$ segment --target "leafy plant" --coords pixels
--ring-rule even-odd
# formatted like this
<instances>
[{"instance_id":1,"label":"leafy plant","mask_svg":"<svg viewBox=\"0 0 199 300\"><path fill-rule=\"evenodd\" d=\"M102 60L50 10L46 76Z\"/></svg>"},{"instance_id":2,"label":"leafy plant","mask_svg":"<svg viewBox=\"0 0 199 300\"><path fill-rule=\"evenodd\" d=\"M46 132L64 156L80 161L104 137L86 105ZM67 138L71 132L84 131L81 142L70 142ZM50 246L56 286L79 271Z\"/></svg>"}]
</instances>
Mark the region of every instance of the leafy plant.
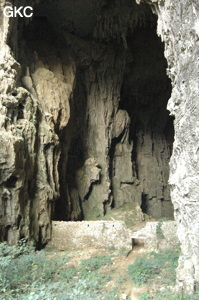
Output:
<instances>
[{"instance_id":1,"label":"leafy plant","mask_svg":"<svg viewBox=\"0 0 199 300\"><path fill-rule=\"evenodd\" d=\"M140 300L169 300L198 300L199 294L191 295L179 293L174 294L171 290L167 289L163 290L165 291L158 292L158 290L156 294L150 296L149 292L143 293L140 296Z\"/></svg>"},{"instance_id":2,"label":"leafy plant","mask_svg":"<svg viewBox=\"0 0 199 300\"><path fill-rule=\"evenodd\" d=\"M100 269L102 266L111 265L113 264L112 260L110 256L102 255L96 255L98 256L90 257L92 258L86 260L82 260L80 266L80 271L83 272L85 271L86 273L89 272Z\"/></svg>"},{"instance_id":3,"label":"leafy plant","mask_svg":"<svg viewBox=\"0 0 199 300\"><path fill-rule=\"evenodd\" d=\"M141 285L149 282L160 274L164 274L163 279L164 281L166 277L168 280L169 278L170 283L174 283L175 281L175 269L177 266L178 259L179 255L179 251L177 250L168 249L157 253L152 251L148 257L147 255L136 258L135 262L129 266L127 271L131 278L136 284Z\"/></svg>"},{"instance_id":4,"label":"leafy plant","mask_svg":"<svg viewBox=\"0 0 199 300\"><path fill-rule=\"evenodd\" d=\"M57 257L53 255L49 256L49 252L43 251L35 251L33 247L29 247L27 244L22 242L21 244L13 247L9 246L5 243L0 244L0 299L9 300L40 300L59 299L68 300L72 299L103 300L116 300L117 298L115 290L105 290L106 283L111 280L111 275L104 273L99 269L104 266L113 264L110 256L100 255L82 261L79 266L67 266L70 259L67 252L62 255Z\"/></svg>"},{"instance_id":5,"label":"leafy plant","mask_svg":"<svg viewBox=\"0 0 199 300\"><path fill-rule=\"evenodd\" d=\"M141 294L139 299L142 300L150 300L150 296L149 292L145 292Z\"/></svg>"},{"instance_id":6,"label":"leafy plant","mask_svg":"<svg viewBox=\"0 0 199 300\"><path fill-rule=\"evenodd\" d=\"M118 276L116 280L118 284L122 284L127 280L126 276L122 275L120 276Z\"/></svg>"},{"instance_id":7,"label":"leafy plant","mask_svg":"<svg viewBox=\"0 0 199 300\"><path fill-rule=\"evenodd\" d=\"M60 277L68 282L70 282L71 281L73 277L77 276L77 268L74 267L76 266L72 266L67 268L62 268L59 273L59 275Z\"/></svg>"},{"instance_id":8,"label":"leafy plant","mask_svg":"<svg viewBox=\"0 0 199 300\"><path fill-rule=\"evenodd\" d=\"M134 264L133 264L128 267L128 273L133 281L137 284L139 285L147 283L148 281L156 275L160 273L160 270L162 266L163 265L153 259L141 257L140 257L135 260Z\"/></svg>"},{"instance_id":9,"label":"leafy plant","mask_svg":"<svg viewBox=\"0 0 199 300\"><path fill-rule=\"evenodd\" d=\"M11 246L6 243L7 242L0 243L0 257L4 257L15 258L19 257L21 255L32 253L36 252L35 251L34 243L31 242L28 244L26 239L23 239L19 240L17 245L15 246Z\"/></svg>"},{"instance_id":10,"label":"leafy plant","mask_svg":"<svg viewBox=\"0 0 199 300\"><path fill-rule=\"evenodd\" d=\"M156 233L157 239L164 239L165 238L163 233L162 228L163 221L162 220L158 222L156 226Z\"/></svg>"}]
</instances>

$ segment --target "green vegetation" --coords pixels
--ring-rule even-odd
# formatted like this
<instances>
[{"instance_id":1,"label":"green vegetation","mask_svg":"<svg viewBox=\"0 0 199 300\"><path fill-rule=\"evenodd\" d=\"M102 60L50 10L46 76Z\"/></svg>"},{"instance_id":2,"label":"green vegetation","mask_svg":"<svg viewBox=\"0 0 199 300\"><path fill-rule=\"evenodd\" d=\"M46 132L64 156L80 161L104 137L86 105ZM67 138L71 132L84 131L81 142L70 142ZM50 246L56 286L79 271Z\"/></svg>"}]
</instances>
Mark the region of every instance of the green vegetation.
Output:
<instances>
[{"instance_id":1,"label":"green vegetation","mask_svg":"<svg viewBox=\"0 0 199 300\"><path fill-rule=\"evenodd\" d=\"M134 283L140 285L146 285L150 283L150 292L145 292L140 295L140 300L165 300L169 299L174 300L199 300L199 294L192 296L179 294L175 294L167 287L175 284L175 269L178 261L179 251L168 249L157 253L153 252L138 257L128 268L128 274L123 273L118 272L118 266L112 262L114 257L114 262L120 263L122 258L117 251L109 255L100 254L96 255L92 255L89 259L83 259L81 252L58 252L46 250L36 251L33 245L27 245L25 240L21 240L17 246L10 247L5 243L0 243L0 300L104 300L112 300L121 299L118 295L121 291L121 287L125 285L128 280L129 274Z\"/></svg>"},{"instance_id":2,"label":"green vegetation","mask_svg":"<svg viewBox=\"0 0 199 300\"><path fill-rule=\"evenodd\" d=\"M156 235L158 239L164 239L165 238L162 230L163 221L161 220L157 223L156 230Z\"/></svg>"},{"instance_id":3,"label":"green vegetation","mask_svg":"<svg viewBox=\"0 0 199 300\"><path fill-rule=\"evenodd\" d=\"M93 271L98 270L102 267L107 265L111 265L112 264L112 260L110 256L103 255L100 255L92 257L90 259L86 260L82 260L80 264L80 270L82 273L83 274L88 272L92 272Z\"/></svg>"},{"instance_id":4,"label":"green vegetation","mask_svg":"<svg viewBox=\"0 0 199 300\"><path fill-rule=\"evenodd\" d=\"M116 295L116 290L106 290L105 286L111 278L110 274L103 273L102 267L111 265L112 261L110 256L99 255L83 261L76 267L70 264L69 263L71 259L68 253L64 253L60 256L56 257L56 255L49 257L49 252L43 251L34 251L34 246L26 246L24 242L21 245L10 247L5 242L0 245L0 299L41 300L45 300L61 300L88 299L86 300L108 299L112 300L117 299Z\"/></svg>"},{"instance_id":5,"label":"green vegetation","mask_svg":"<svg viewBox=\"0 0 199 300\"><path fill-rule=\"evenodd\" d=\"M178 264L178 258L180 253L179 249L167 249L159 252L151 252L148 256L147 254L137 257L134 263L129 266L127 271L131 278L134 283L138 285L145 285L150 284L150 287L153 286L153 292L146 292L141 294L139 299L142 300L189 300L199 300L199 294L193 295L184 295L181 293L175 293L167 287L175 285L176 276L175 271ZM161 291L159 290L161 286Z\"/></svg>"},{"instance_id":6,"label":"green vegetation","mask_svg":"<svg viewBox=\"0 0 199 300\"><path fill-rule=\"evenodd\" d=\"M119 275L116 279L116 282L119 284L124 284L122 283L126 282L127 279L126 276L122 275L120 277Z\"/></svg>"},{"instance_id":7,"label":"green vegetation","mask_svg":"<svg viewBox=\"0 0 199 300\"><path fill-rule=\"evenodd\" d=\"M128 269L128 273L131 277L132 281L138 285L142 285L147 283L151 283L152 279L156 279L156 283L158 276L160 285L165 284L170 285L175 283L175 270L178 264L179 250L174 250L168 249L157 253L155 252L151 252L150 255L144 255L137 258L133 264L129 265Z\"/></svg>"},{"instance_id":8,"label":"green vegetation","mask_svg":"<svg viewBox=\"0 0 199 300\"><path fill-rule=\"evenodd\" d=\"M163 290L165 291L160 292L156 291L158 292L154 295L152 297L149 292L148 292L141 294L140 299L141 300L169 300L198 300L199 298L199 294L191 295L184 295L181 293L174 294L171 290L167 289Z\"/></svg>"}]
</instances>

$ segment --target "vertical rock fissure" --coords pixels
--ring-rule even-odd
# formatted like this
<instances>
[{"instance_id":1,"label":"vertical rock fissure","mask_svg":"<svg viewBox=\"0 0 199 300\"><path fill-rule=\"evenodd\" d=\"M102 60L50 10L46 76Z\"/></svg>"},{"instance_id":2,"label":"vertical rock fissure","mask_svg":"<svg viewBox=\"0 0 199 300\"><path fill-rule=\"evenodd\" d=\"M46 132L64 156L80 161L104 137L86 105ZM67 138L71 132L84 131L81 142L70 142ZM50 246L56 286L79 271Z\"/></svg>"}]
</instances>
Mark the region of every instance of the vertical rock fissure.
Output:
<instances>
[{"instance_id":1,"label":"vertical rock fissure","mask_svg":"<svg viewBox=\"0 0 199 300\"><path fill-rule=\"evenodd\" d=\"M55 206L53 219L58 220L82 220L83 216L81 215L83 214L79 197L77 184L76 177L77 171L83 166L85 159L85 152L84 137L86 117L87 103L86 91L83 83L84 81L84 73L81 69L76 71L76 77L73 91L72 95L70 99L70 117L69 121L67 125L60 134L59 139L60 137L61 155L59 161L60 195L59 199L56 201Z\"/></svg>"},{"instance_id":2,"label":"vertical rock fissure","mask_svg":"<svg viewBox=\"0 0 199 300\"><path fill-rule=\"evenodd\" d=\"M130 139L133 143L132 156L132 163L133 173L138 182L135 187L140 195L141 203L141 208L143 212L155 218L173 218L173 206L171 202L168 183L169 171L169 163L174 136L173 127L173 121L165 107L171 94L171 85L170 81L166 75L166 61L164 57L164 46L160 41L156 33L156 26L138 28L127 36L127 43L130 50L127 57L127 61L122 88L120 107L128 112L131 120L130 122L129 135Z\"/></svg>"},{"instance_id":3,"label":"vertical rock fissure","mask_svg":"<svg viewBox=\"0 0 199 300\"><path fill-rule=\"evenodd\" d=\"M121 140L123 135L125 134L125 131L123 131L119 136L112 139L109 152L109 169L110 187L110 201L109 206L112 210L115 206L114 195L115 190L114 192L115 185L114 187L115 166L115 163L116 147L118 143L120 143ZM106 212L106 207L105 209L105 214Z\"/></svg>"}]
</instances>

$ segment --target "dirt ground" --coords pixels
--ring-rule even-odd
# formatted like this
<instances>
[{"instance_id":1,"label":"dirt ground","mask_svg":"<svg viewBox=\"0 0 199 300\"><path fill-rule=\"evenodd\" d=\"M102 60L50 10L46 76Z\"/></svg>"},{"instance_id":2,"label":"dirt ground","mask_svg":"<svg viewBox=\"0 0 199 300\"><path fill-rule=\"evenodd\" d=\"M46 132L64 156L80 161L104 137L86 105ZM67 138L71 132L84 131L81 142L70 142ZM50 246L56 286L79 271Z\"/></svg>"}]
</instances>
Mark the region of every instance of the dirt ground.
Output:
<instances>
[{"instance_id":1,"label":"dirt ground","mask_svg":"<svg viewBox=\"0 0 199 300\"><path fill-rule=\"evenodd\" d=\"M109 256L112 256L113 262L112 266L105 266L101 269L104 273L111 274L112 280L108 282L105 288L108 290L110 290L115 287L119 286L118 291L118 296L120 300L124 300L129 299L134 300L139 299L140 294L145 292L149 289L146 286L142 287L135 287L128 274L127 271L128 266L134 262L137 256L138 256L145 252L145 249L141 246L134 246L133 250L129 253L122 251L117 251L115 250L111 251L99 249L91 249L79 251L75 250L69 252L68 256L72 257L67 264L68 267L73 266L78 266L82 260L88 259L94 256L100 255L101 254ZM58 256L64 254L62 250L61 252L52 252L48 254L53 258L54 255Z\"/></svg>"},{"instance_id":2,"label":"dirt ground","mask_svg":"<svg viewBox=\"0 0 199 300\"><path fill-rule=\"evenodd\" d=\"M120 287L121 299L125 299L125 295L129 297L131 300L138 299L139 299L140 292L141 293L143 293L147 291L147 288L145 287L140 287L142 288L135 287L133 283L129 277L126 271L129 265L133 263L135 261L136 257L140 255L141 253L145 252L144 248L140 246L135 246L132 252L130 252L128 256L122 257L115 257L115 259L114 261L117 277L119 273L120 276L123 276L127 279L126 280Z\"/></svg>"}]
</instances>

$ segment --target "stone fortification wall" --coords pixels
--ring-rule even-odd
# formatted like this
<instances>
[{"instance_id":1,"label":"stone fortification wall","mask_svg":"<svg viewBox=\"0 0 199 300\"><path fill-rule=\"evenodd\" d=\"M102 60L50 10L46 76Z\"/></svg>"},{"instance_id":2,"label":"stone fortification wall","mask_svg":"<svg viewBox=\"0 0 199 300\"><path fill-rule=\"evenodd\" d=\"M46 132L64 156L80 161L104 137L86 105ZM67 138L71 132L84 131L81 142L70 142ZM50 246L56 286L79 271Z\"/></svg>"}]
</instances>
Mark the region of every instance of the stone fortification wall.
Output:
<instances>
[{"instance_id":1,"label":"stone fortification wall","mask_svg":"<svg viewBox=\"0 0 199 300\"><path fill-rule=\"evenodd\" d=\"M128 251L132 250L132 242L131 231L127 229L125 223L121 221L88 221L76 222L52 221L52 237L51 242L47 245L50 247L54 247L59 250L82 249L97 248L110 249L125 249Z\"/></svg>"}]
</instances>

